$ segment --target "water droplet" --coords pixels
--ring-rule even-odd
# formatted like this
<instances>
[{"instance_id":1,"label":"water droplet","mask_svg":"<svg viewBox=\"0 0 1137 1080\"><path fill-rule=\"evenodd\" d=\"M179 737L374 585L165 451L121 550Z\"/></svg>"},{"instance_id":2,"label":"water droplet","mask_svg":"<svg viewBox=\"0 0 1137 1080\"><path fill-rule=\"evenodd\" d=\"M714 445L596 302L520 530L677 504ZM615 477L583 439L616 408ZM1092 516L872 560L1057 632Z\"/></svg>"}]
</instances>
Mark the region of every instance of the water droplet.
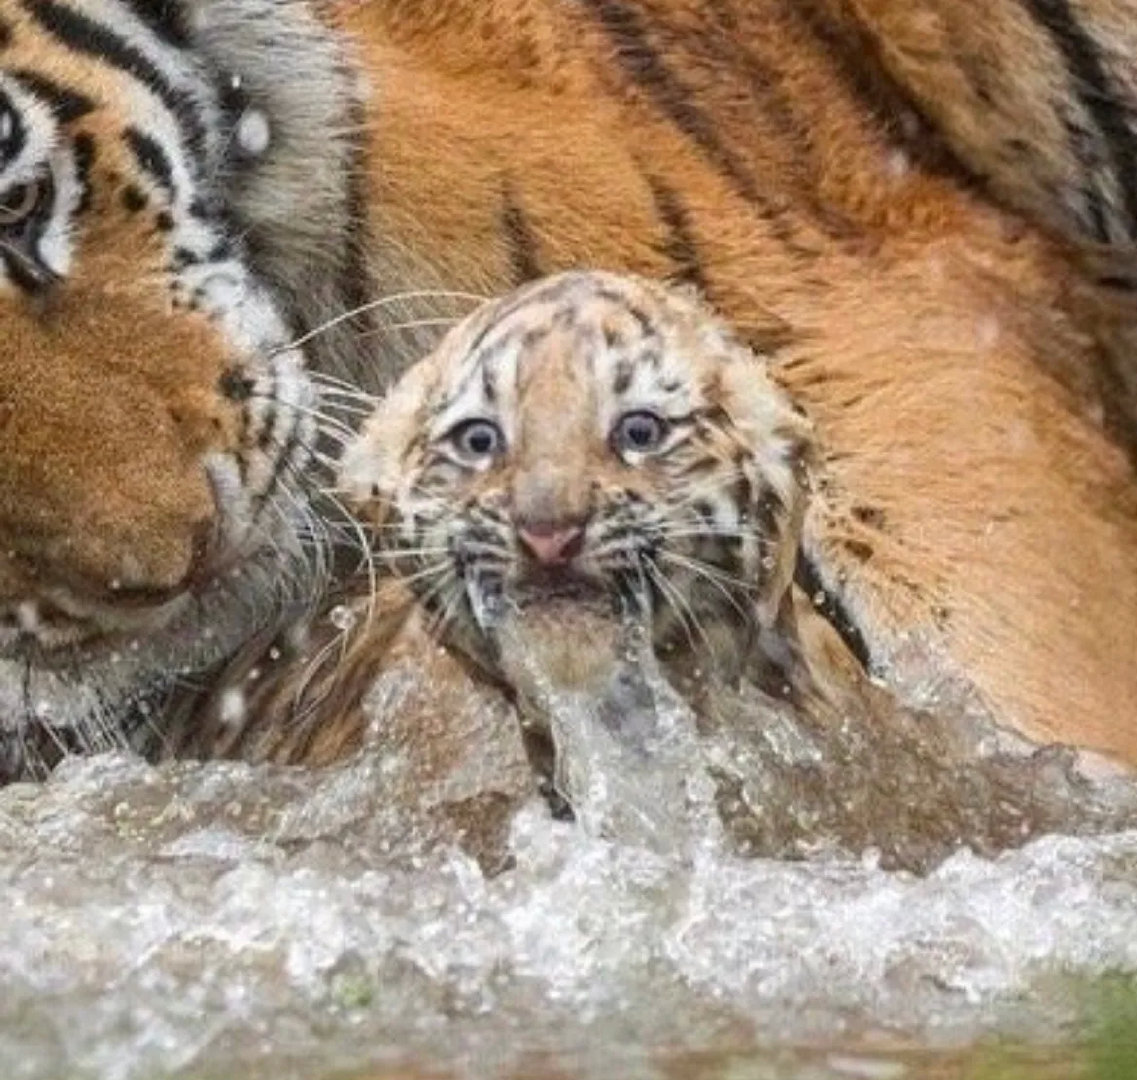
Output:
<instances>
[{"instance_id":1,"label":"water droplet","mask_svg":"<svg viewBox=\"0 0 1137 1080\"><path fill-rule=\"evenodd\" d=\"M40 623L40 618L38 606L34 601L27 601L19 604L16 611L17 619L20 629L26 633L34 633L38 630Z\"/></svg>"},{"instance_id":2,"label":"water droplet","mask_svg":"<svg viewBox=\"0 0 1137 1080\"><path fill-rule=\"evenodd\" d=\"M251 157L260 157L268 150L271 140L271 127L267 116L262 109L250 108L243 112L237 123L235 135L237 144L243 153Z\"/></svg>"},{"instance_id":3,"label":"water droplet","mask_svg":"<svg viewBox=\"0 0 1137 1080\"><path fill-rule=\"evenodd\" d=\"M225 689L220 696L218 708L218 718L223 725L230 727L237 727L244 723L247 713L247 702L244 692L239 688L234 687Z\"/></svg>"}]
</instances>

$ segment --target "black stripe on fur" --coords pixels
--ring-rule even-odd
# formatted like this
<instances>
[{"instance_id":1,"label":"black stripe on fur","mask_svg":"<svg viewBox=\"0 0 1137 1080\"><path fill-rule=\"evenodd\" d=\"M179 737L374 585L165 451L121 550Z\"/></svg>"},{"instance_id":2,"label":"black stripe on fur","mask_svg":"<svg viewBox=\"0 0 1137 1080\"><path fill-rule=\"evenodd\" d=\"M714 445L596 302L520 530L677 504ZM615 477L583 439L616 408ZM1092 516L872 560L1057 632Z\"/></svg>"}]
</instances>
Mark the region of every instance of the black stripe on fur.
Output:
<instances>
[{"instance_id":1,"label":"black stripe on fur","mask_svg":"<svg viewBox=\"0 0 1137 1080\"><path fill-rule=\"evenodd\" d=\"M78 53L96 58L127 73L148 87L167 107L177 122L187 149L199 160L204 150L205 129L196 103L190 95L172 85L150 59L108 27L71 8L52 0L22 0L23 6L42 28L57 38L62 44Z\"/></svg>"},{"instance_id":2,"label":"black stripe on fur","mask_svg":"<svg viewBox=\"0 0 1137 1080\"><path fill-rule=\"evenodd\" d=\"M1103 65L1100 52L1089 34L1078 21L1068 0L1022 0L1034 19L1043 27L1064 59L1071 78L1071 84L1085 112L1093 121L1106 144L1113 167L1113 174L1121 196L1125 218L1123 225L1125 236L1132 238L1137 228L1137 142L1129 122L1129 110L1113 88ZM1106 241L1117 238L1109 235L1107 223L1102 220L1099 207L1095 227L1103 232L1097 238ZM1079 158L1085 161L1085 153L1074 146ZM1087 172L1092 168L1087 161Z\"/></svg>"},{"instance_id":3,"label":"black stripe on fur","mask_svg":"<svg viewBox=\"0 0 1137 1080\"><path fill-rule=\"evenodd\" d=\"M95 107L94 102L87 96L62 85L39 72L26 69L18 69L6 72L23 88L49 107L59 124L64 125L72 123L93 111Z\"/></svg>"}]
</instances>

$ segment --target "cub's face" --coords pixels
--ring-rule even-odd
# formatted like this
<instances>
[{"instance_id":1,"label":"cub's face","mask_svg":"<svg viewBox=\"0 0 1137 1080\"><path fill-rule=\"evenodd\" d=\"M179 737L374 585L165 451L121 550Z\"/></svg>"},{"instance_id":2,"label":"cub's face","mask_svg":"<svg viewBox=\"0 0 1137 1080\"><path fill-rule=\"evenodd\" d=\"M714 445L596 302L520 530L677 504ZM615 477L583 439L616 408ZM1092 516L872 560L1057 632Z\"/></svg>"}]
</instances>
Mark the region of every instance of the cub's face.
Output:
<instances>
[{"instance_id":1,"label":"cub's face","mask_svg":"<svg viewBox=\"0 0 1137 1080\"><path fill-rule=\"evenodd\" d=\"M376 521L379 541L449 632L459 639L492 637L496 620L511 607L602 598L649 615L657 646L696 646L708 631L772 623L792 573L803 501L802 481L809 431L753 354L739 346L710 314L687 297L638 280L597 273L552 277L484 308L450 332L438 351L410 371L377 410L344 459L342 482L349 497Z\"/></svg>"},{"instance_id":2,"label":"cub's face","mask_svg":"<svg viewBox=\"0 0 1137 1080\"><path fill-rule=\"evenodd\" d=\"M310 386L273 300L251 273L217 185L242 165L226 94L178 44L173 28L145 21L148 6L99 0L0 0L0 740L34 721L97 732L116 728L131 703L213 659L270 616L297 552L286 489L305 459L313 436Z\"/></svg>"}]
</instances>

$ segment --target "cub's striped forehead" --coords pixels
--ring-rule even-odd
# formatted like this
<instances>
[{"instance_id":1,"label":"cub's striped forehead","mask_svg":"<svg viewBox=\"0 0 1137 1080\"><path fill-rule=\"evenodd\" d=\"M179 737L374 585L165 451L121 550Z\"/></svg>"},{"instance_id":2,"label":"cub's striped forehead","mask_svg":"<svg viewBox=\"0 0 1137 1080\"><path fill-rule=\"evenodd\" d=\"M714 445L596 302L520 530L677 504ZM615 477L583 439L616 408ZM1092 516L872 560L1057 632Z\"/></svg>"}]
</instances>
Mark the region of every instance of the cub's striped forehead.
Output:
<instances>
[{"instance_id":1,"label":"cub's striped forehead","mask_svg":"<svg viewBox=\"0 0 1137 1080\"><path fill-rule=\"evenodd\" d=\"M704 399L718 362L735 362L745 352L700 304L680 293L637 278L594 272L570 272L538 282L486 307L450 335L438 352L442 367L436 403L437 426L444 429L458 417L482 410L504 418L529 404L555 407L555 401L543 400L558 387L590 396L600 412L649 406L667 414L688 414Z\"/></svg>"}]
</instances>

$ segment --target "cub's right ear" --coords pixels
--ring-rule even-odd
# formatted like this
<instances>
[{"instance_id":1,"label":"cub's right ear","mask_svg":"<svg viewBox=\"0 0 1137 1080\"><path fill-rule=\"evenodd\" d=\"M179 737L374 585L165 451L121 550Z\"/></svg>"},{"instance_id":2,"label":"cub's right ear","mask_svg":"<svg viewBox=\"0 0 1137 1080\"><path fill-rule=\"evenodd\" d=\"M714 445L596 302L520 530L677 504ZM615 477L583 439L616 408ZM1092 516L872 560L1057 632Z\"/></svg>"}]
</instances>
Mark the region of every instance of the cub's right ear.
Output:
<instances>
[{"instance_id":1,"label":"cub's right ear","mask_svg":"<svg viewBox=\"0 0 1137 1080\"><path fill-rule=\"evenodd\" d=\"M343 496L352 511L373 522L377 513L386 516L386 510L412 480L411 460L428 432L438 384L438 369L435 353L411 367L378 404L354 439L346 446L339 464L336 491Z\"/></svg>"}]
</instances>

